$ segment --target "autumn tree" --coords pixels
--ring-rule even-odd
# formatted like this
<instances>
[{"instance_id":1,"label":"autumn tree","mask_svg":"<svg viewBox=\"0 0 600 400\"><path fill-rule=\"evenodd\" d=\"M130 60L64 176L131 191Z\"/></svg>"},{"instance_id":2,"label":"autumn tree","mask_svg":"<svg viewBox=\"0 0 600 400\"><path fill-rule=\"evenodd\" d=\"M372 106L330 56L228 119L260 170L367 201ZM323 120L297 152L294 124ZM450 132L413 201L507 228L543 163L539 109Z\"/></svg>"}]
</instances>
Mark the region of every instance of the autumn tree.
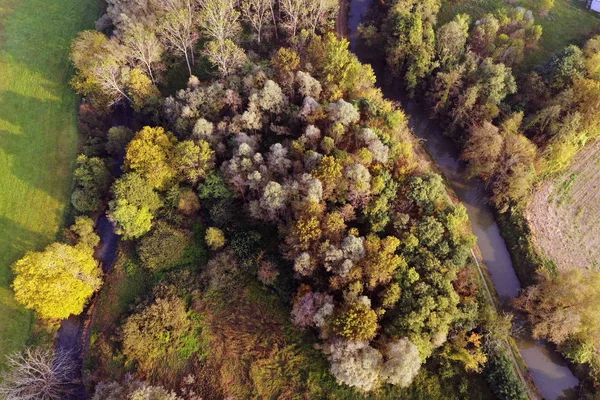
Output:
<instances>
[{"instance_id":1,"label":"autumn tree","mask_svg":"<svg viewBox=\"0 0 600 400\"><path fill-rule=\"evenodd\" d=\"M234 0L202 0L199 15L199 24L202 28L204 33L208 38L222 45L227 39L234 41L241 31L241 27L239 22L240 14L236 7L238 3Z\"/></svg>"},{"instance_id":2,"label":"autumn tree","mask_svg":"<svg viewBox=\"0 0 600 400\"><path fill-rule=\"evenodd\" d=\"M143 265L151 270L156 271L167 270L176 266L180 265L185 255L186 250L191 244L192 240L191 233L176 228L165 222L159 221L150 233L141 239L138 246L138 253Z\"/></svg>"},{"instance_id":3,"label":"autumn tree","mask_svg":"<svg viewBox=\"0 0 600 400\"><path fill-rule=\"evenodd\" d=\"M194 63L194 45L198 39L198 35L194 29L196 24L195 15L196 11L192 0L184 0L180 1L167 2L172 6L160 21L159 30L159 35L164 41L168 47L184 56L190 77L192 74L192 66Z\"/></svg>"},{"instance_id":4,"label":"autumn tree","mask_svg":"<svg viewBox=\"0 0 600 400\"><path fill-rule=\"evenodd\" d=\"M554 276L541 275L537 283L527 288L521 296L515 302L518 307L528 313L528 318L533 326L532 330L534 337L546 339L559 344L570 338L578 339L582 341L596 345L600 342L600 316L597 311L600 306L600 298L596 295L600 289L600 273L596 271L588 271L574 268Z\"/></svg>"},{"instance_id":5,"label":"autumn tree","mask_svg":"<svg viewBox=\"0 0 600 400\"><path fill-rule=\"evenodd\" d=\"M132 58L136 63L141 64L148 74L154 84L157 84L157 71L163 70L162 59L162 54L164 50L163 45L152 29L140 23L132 23L124 29L122 41L128 52L128 56Z\"/></svg>"},{"instance_id":6,"label":"autumn tree","mask_svg":"<svg viewBox=\"0 0 600 400\"><path fill-rule=\"evenodd\" d=\"M171 184L175 178L177 173L173 165L173 153L177 140L170 132L165 132L164 128L160 127L151 127L147 126L137 133L128 145L125 160L125 167L138 173L144 177L150 185L157 189L162 190L166 189L170 183Z\"/></svg>"},{"instance_id":7,"label":"autumn tree","mask_svg":"<svg viewBox=\"0 0 600 400\"><path fill-rule=\"evenodd\" d=\"M195 326L183 300L173 295L159 297L151 304L139 310L127 318L123 326L121 339L123 346L123 352L128 361L137 364L138 370L148 375L163 372L173 372L182 366L192 354L199 350L200 344L196 336Z\"/></svg>"},{"instance_id":8,"label":"autumn tree","mask_svg":"<svg viewBox=\"0 0 600 400\"><path fill-rule=\"evenodd\" d=\"M98 244L99 238L93 231L86 236L81 237L79 243L72 245L61 243L53 243L40 252L29 252L12 266L15 277L13 284L16 299L26 307L35 310L43 319L63 319L68 317L72 314L76 315L82 312L86 303L93 293L98 290L102 282L100 269L98 263L94 258L94 247ZM91 220L87 219L80 224L91 224Z\"/></svg>"}]
</instances>

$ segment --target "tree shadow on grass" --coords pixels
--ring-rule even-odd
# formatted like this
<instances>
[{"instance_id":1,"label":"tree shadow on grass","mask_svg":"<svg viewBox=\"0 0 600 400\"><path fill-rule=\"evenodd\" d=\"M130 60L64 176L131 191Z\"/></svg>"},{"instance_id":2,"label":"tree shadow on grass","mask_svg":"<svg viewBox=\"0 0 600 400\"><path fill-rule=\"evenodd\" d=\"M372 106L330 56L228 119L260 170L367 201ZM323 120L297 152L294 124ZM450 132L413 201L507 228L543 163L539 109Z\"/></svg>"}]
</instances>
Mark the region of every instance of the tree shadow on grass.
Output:
<instances>
[{"instance_id":1,"label":"tree shadow on grass","mask_svg":"<svg viewBox=\"0 0 600 400\"><path fill-rule=\"evenodd\" d=\"M0 254L0 287L8 288L12 282L13 278L11 265L20 258L28 251L38 251L43 250L46 245L49 244L49 238L41 234L24 228L13 221L3 216L0 216L0 249L2 250Z\"/></svg>"},{"instance_id":2,"label":"tree shadow on grass","mask_svg":"<svg viewBox=\"0 0 600 400\"><path fill-rule=\"evenodd\" d=\"M5 129L0 129L0 149L9 155L8 168L15 177L33 187L46 193L56 200L62 202L65 197L65 188L70 185L64 181L69 181L75 154L73 132L63 134L53 134L52 129L61 129L54 124L61 123L57 118L49 117L47 123L52 125L51 129L46 130L40 127L39 114L52 113L52 100L41 100L25 96L12 92L0 92L0 126L4 125ZM69 124L63 123L65 129L69 129ZM4 190L12 190L9 186ZM75 117L73 111L73 122Z\"/></svg>"}]
</instances>

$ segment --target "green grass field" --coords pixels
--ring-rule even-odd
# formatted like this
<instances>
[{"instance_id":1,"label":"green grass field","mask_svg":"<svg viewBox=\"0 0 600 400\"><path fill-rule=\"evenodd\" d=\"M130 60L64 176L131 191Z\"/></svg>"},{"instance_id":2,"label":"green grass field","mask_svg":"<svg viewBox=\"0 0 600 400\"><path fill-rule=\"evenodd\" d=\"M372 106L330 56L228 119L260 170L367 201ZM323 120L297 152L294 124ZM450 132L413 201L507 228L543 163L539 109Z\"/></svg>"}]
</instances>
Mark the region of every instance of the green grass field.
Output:
<instances>
[{"instance_id":1,"label":"green grass field","mask_svg":"<svg viewBox=\"0 0 600 400\"><path fill-rule=\"evenodd\" d=\"M570 44L582 45L586 39L595 33L600 33L600 14L586 9L586 2L577 0L555 0L555 6L548 16L540 16L537 11L539 0L516 0L515 5L524 7L533 11L535 16L535 21L543 27L543 33L539 48L529 53L526 57L523 67L524 71L545 61L551 54ZM500 8L509 6L502 0L476 0L462 2L444 1L439 18L440 23L448 22L458 13L468 13L474 21L488 13L493 12Z\"/></svg>"},{"instance_id":2,"label":"green grass field","mask_svg":"<svg viewBox=\"0 0 600 400\"><path fill-rule=\"evenodd\" d=\"M10 287L11 279L10 265L28 250L38 250L54 240L62 225L71 187L71 174L77 149L76 111L78 100L68 85L72 72L69 59L69 46L78 31L92 27L100 12L99 0L0 0L0 366L5 354L23 346L31 335L32 315L14 302Z\"/></svg>"}]
</instances>

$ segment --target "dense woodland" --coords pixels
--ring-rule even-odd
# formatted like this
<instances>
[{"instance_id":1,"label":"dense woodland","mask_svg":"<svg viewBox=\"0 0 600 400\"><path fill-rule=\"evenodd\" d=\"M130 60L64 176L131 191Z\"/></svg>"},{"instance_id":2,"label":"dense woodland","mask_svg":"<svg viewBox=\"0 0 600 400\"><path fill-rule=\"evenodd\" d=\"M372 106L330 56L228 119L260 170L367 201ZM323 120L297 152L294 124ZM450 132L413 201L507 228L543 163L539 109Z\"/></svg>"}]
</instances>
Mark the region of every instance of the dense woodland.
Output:
<instances>
[{"instance_id":1,"label":"dense woodland","mask_svg":"<svg viewBox=\"0 0 600 400\"><path fill-rule=\"evenodd\" d=\"M474 243L465 208L453 200L410 131L406 115L376 87L373 69L358 60L332 31L339 3L327 0L110 0L94 31L82 31L71 47L76 73L71 85L84 98L79 110L82 154L77 158L72 199L74 218L62 241L26 255L14 265L16 298L50 324L82 311L95 298L101 310L122 310L97 317L108 323L92 331L85 378L94 399L297 398L488 398L527 399L503 345L511 330L510 316L499 316L479 291L480 281L469 262ZM398 0L361 32L371 45L384 46L387 66L411 95L421 95L462 148L471 173L489 183L493 202L500 212L515 212L525 201L536 179L562 170L599 129L594 110L600 98L600 39L591 39L583 49L571 45L533 73L517 73L526 51L535 46L543 33L526 9L486 16L476 23L463 14L441 27L435 24L440 2ZM565 284L582 299L598 287L596 275L572 274L566 280L549 277L527 290L516 305L529 313L535 336L568 344L576 362L590 362L599 334L594 305L584 306L564 291ZM15 357L0 389L10 400L29 395L63 399L71 373L60 354L34 349ZM114 271L104 274L93 254L99 242L93 223L105 213L122 239Z\"/></svg>"},{"instance_id":2,"label":"dense woodland","mask_svg":"<svg viewBox=\"0 0 600 400\"><path fill-rule=\"evenodd\" d=\"M599 338L596 317L598 306L597 296L583 294L596 293L599 274L596 270L559 272L537 254L529 238L531 234L522 214L535 185L566 170L582 149L600 137L600 122L597 111L600 99L600 36L592 37L583 46L569 45L533 69L522 67L525 52L536 48L543 33L541 26L535 24L533 13L521 7L507 7L473 22L467 14L458 14L448 24L436 24L441 5L439 0L423 1L400 0L386 4L383 12L372 16L372 23L360 27L361 34L367 44L386 47L386 68L411 95L423 99L433 118L438 119L460 148L471 175L485 181L491 193L491 201L501 215L508 241L513 247L513 259L523 271L521 280L534 283L514 305L528 314L534 336L554 342L573 363L586 365L588 383L596 390L600 383ZM550 2L539 2L539 15L546 15L554 5Z\"/></svg>"}]
</instances>

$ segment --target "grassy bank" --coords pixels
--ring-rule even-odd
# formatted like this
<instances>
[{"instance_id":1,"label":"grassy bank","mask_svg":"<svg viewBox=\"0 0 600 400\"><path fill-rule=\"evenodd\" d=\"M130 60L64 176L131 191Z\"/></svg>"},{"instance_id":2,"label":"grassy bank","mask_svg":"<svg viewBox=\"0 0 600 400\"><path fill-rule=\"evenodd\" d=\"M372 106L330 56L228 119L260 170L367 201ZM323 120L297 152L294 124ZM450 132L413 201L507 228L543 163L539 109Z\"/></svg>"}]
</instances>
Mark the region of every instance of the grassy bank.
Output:
<instances>
[{"instance_id":1,"label":"grassy bank","mask_svg":"<svg viewBox=\"0 0 600 400\"><path fill-rule=\"evenodd\" d=\"M11 280L10 265L28 250L38 250L54 240L62 224L71 186L71 174L77 147L77 135L76 116L77 98L68 85L72 72L69 60L69 46L78 31L92 27L100 11L100 2L96 0L0 0L0 189L0 294L0 366L5 354L23 346L29 339L33 317L15 302L10 288Z\"/></svg>"}]
</instances>

